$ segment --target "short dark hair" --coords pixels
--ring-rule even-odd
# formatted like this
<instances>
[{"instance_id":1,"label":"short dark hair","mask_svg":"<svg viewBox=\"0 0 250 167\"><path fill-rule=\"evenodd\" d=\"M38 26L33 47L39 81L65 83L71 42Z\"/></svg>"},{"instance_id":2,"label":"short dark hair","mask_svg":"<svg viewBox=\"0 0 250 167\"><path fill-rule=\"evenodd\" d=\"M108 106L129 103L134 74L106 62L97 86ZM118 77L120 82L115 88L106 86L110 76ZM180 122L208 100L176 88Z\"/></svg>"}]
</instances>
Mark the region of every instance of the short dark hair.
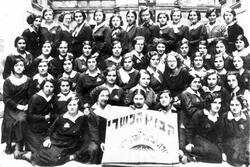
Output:
<instances>
[{"instance_id":1,"label":"short dark hair","mask_svg":"<svg viewBox=\"0 0 250 167\"><path fill-rule=\"evenodd\" d=\"M95 16L97 12L101 12L103 15L103 20L101 21L105 21L106 17L106 15L102 9L99 8L95 10L94 15L94 19L95 21Z\"/></svg>"},{"instance_id":2,"label":"short dark hair","mask_svg":"<svg viewBox=\"0 0 250 167\"><path fill-rule=\"evenodd\" d=\"M29 25L34 24L32 23L36 20L34 19L41 18L42 20L42 16L40 15L30 14L27 18L26 20Z\"/></svg>"},{"instance_id":3,"label":"short dark hair","mask_svg":"<svg viewBox=\"0 0 250 167\"><path fill-rule=\"evenodd\" d=\"M65 15L70 14L72 19L72 16L70 12L66 11L62 13L61 13L58 18L59 23L60 22L63 22Z\"/></svg>"},{"instance_id":4,"label":"short dark hair","mask_svg":"<svg viewBox=\"0 0 250 167\"><path fill-rule=\"evenodd\" d=\"M237 36L236 41L241 40L244 42L245 46L245 48L249 46L249 43L247 38L245 38L247 37L242 34L241 34Z\"/></svg>"},{"instance_id":5,"label":"short dark hair","mask_svg":"<svg viewBox=\"0 0 250 167\"><path fill-rule=\"evenodd\" d=\"M51 11L52 11L53 17L54 19L54 11L50 8L45 8L42 12L42 18L45 19L44 17L46 12Z\"/></svg>"},{"instance_id":6,"label":"short dark hair","mask_svg":"<svg viewBox=\"0 0 250 167\"><path fill-rule=\"evenodd\" d=\"M146 93L143 89L135 89L132 94L132 101L136 95L142 95L146 101L146 96L147 98Z\"/></svg>"},{"instance_id":7,"label":"short dark hair","mask_svg":"<svg viewBox=\"0 0 250 167\"><path fill-rule=\"evenodd\" d=\"M176 12L180 12L180 16L182 19L182 13L180 9L178 8L173 8L170 13L170 17L172 21L173 19L173 14Z\"/></svg>"},{"instance_id":8,"label":"short dark hair","mask_svg":"<svg viewBox=\"0 0 250 167\"><path fill-rule=\"evenodd\" d=\"M139 12L139 17L142 21L142 13L148 10L150 15L151 20L153 18L153 14L152 10L149 9L149 7L142 7L140 11Z\"/></svg>"},{"instance_id":9,"label":"short dark hair","mask_svg":"<svg viewBox=\"0 0 250 167\"><path fill-rule=\"evenodd\" d=\"M132 24L135 24L137 19L137 15L136 11L132 10L129 10L126 14L126 18L128 14L131 13L134 15L135 19L134 23Z\"/></svg>"},{"instance_id":10,"label":"short dark hair","mask_svg":"<svg viewBox=\"0 0 250 167\"><path fill-rule=\"evenodd\" d=\"M137 36L133 39L132 43L133 49L138 40L144 40L144 47L145 45L145 41L146 43L145 38L144 36Z\"/></svg>"},{"instance_id":11,"label":"short dark hair","mask_svg":"<svg viewBox=\"0 0 250 167\"><path fill-rule=\"evenodd\" d=\"M119 18L121 22L120 21L120 26L123 26L123 21L121 16L117 14L113 14L110 18L109 23L110 28L112 29L113 27L112 23L112 19L115 17L118 17Z\"/></svg>"},{"instance_id":12,"label":"short dark hair","mask_svg":"<svg viewBox=\"0 0 250 167\"><path fill-rule=\"evenodd\" d=\"M210 15L211 16L212 13L215 13L217 18L218 16L219 18L219 15L218 11L214 8L209 8L206 12L206 17L207 19Z\"/></svg>"},{"instance_id":13,"label":"short dark hair","mask_svg":"<svg viewBox=\"0 0 250 167\"><path fill-rule=\"evenodd\" d=\"M74 10L73 17L74 21L75 19L75 14L77 13L81 13L83 17L83 21L86 19L86 15L84 11L82 10L76 10L75 12Z\"/></svg>"},{"instance_id":14,"label":"short dark hair","mask_svg":"<svg viewBox=\"0 0 250 167\"><path fill-rule=\"evenodd\" d=\"M18 44L19 40L24 40L26 44L26 41L24 37L22 36L17 36L14 41L14 46L17 47L17 42Z\"/></svg>"},{"instance_id":15,"label":"short dark hair","mask_svg":"<svg viewBox=\"0 0 250 167\"><path fill-rule=\"evenodd\" d=\"M63 81L64 82L68 82L71 90L72 87L72 83L73 84L71 80L70 79L65 77L61 77L58 81L58 86L60 87Z\"/></svg>"},{"instance_id":16,"label":"short dark hair","mask_svg":"<svg viewBox=\"0 0 250 167\"><path fill-rule=\"evenodd\" d=\"M169 17L168 14L164 12L160 12L159 14L158 12L157 18L157 22L159 22L159 19L160 15L166 15L164 16L168 19L166 20L169 21Z\"/></svg>"},{"instance_id":17,"label":"short dark hair","mask_svg":"<svg viewBox=\"0 0 250 167\"><path fill-rule=\"evenodd\" d=\"M236 20L236 13L234 9L228 8L230 9L228 9L224 12L223 17L225 20L225 13L231 13L233 16L233 21Z\"/></svg>"},{"instance_id":18,"label":"short dark hair","mask_svg":"<svg viewBox=\"0 0 250 167\"><path fill-rule=\"evenodd\" d=\"M188 20L190 20L190 16L191 12L195 12L196 13L198 18L197 18L199 22L201 20L201 16L200 11L192 9L192 10L189 11L188 16Z\"/></svg>"},{"instance_id":19,"label":"short dark hair","mask_svg":"<svg viewBox=\"0 0 250 167\"><path fill-rule=\"evenodd\" d=\"M43 88L46 83L47 82L48 82L52 83L55 88L55 80L50 78L45 78L40 85L40 88L43 89Z\"/></svg>"},{"instance_id":20,"label":"short dark hair","mask_svg":"<svg viewBox=\"0 0 250 167\"><path fill-rule=\"evenodd\" d=\"M20 58L18 57L14 59L13 66L11 71L14 73L15 73L14 68L15 65L19 62L23 62L23 63L25 67L25 59L21 57Z\"/></svg>"}]
</instances>

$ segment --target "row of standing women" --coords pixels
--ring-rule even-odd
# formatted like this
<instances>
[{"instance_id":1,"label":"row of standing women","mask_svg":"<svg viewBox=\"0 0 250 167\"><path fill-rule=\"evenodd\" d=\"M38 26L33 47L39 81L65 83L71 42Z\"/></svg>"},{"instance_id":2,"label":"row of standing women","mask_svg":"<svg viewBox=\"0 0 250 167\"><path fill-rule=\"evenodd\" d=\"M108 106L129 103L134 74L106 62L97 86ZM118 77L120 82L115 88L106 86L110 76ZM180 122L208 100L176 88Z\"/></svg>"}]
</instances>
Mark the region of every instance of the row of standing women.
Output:
<instances>
[{"instance_id":1,"label":"row of standing women","mask_svg":"<svg viewBox=\"0 0 250 167\"><path fill-rule=\"evenodd\" d=\"M15 158L25 158L39 165L60 165L72 159L87 163L100 163L105 141L105 129L106 119L110 105L130 106L134 109L152 109L167 114L178 113L180 161L184 163L193 160L208 162L220 162L224 160L233 165L249 164L249 97L250 83L248 41L244 34L243 29L236 23L236 13L232 10L227 10L223 16L227 25L216 23L217 12L213 9L208 10L206 16L210 22L206 25L200 23L201 17L199 12L194 10L190 11L188 17L191 23L189 27L181 24L181 10L173 9L170 14L173 25L167 25L168 15L160 12L158 16L159 26L151 20L152 13L147 7L139 12L139 16L142 21L141 26L136 26L137 15L135 11L128 11L126 16L128 24L127 30L122 30L122 18L116 14L110 18L110 26L105 25L105 15L103 11L98 9L94 14L94 19L97 24L93 29L84 22L86 15L81 11L74 12L73 17L77 24L74 30L70 32L71 14L67 12L63 13L58 19L63 23L59 26L53 22L53 11L48 9L44 10L43 15L44 23L40 27L41 17L29 16L27 20L31 26L19 37L15 38L16 53L7 56L3 74L5 79L3 96L5 105L2 133L2 142L6 143L6 153L10 154L14 151ZM15 148L11 145L15 142Z\"/></svg>"}]
</instances>

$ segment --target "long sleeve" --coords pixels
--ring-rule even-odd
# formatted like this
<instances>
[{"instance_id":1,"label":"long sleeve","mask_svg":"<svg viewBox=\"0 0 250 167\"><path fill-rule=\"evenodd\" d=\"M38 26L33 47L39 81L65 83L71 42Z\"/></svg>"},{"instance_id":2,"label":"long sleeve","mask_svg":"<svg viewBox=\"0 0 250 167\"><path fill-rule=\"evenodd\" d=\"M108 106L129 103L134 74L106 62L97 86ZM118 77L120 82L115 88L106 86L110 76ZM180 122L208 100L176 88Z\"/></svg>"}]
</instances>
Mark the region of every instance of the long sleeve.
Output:
<instances>
[{"instance_id":1,"label":"long sleeve","mask_svg":"<svg viewBox=\"0 0 250 167\"><path fill-rule=\"evenodd\" d=\"M10 81L9 80L5 80L3 87L3 100L5 105L13 108L16 108L18 104L13 100L13 95L11 93L11 89L12 89L10 85Z\"/></svg>"},{"instance_id":2,"label":"long sleeve","mask_svg":"<svg viewBox=\"0 0 250 167\"><path fill-rule=\"evenodd\" d=\"M29 101L28 116L31 121L32 119L32 122L40 121L41 120L45 120L45 115L41 115L43 114L39 112L39 113L36 112L40 110L42 106L41 105L41 99L39 99L39 96L35 94L36 95L33 95Z\"/></svg>"},{"instance_id":3,"label":"long sleeve","mask_svg":"<svg viewBox=\"0 0 250 167\"><path fill-rule=\"evenodd\" d=\"M11 64L13 64L12 61L11 56L10 55L6 57L5 66L4 64L3 78L5 79L10 76L12 68L13 65Z\"/></svg>"},{"instance_id":4,"label":"long sleeve","mask_svg":"<svg viewBox=\"0 0 250 167\"><path fill-rule=\"evenodd\" d=\"M96 117L96 115L93 115L95 114L91 111L89 115L88 116L88 121L89 137L91 142L95 142L98 146L100 143L100 136L98 126L98 121Z\"/></svg>"}]
</instances>

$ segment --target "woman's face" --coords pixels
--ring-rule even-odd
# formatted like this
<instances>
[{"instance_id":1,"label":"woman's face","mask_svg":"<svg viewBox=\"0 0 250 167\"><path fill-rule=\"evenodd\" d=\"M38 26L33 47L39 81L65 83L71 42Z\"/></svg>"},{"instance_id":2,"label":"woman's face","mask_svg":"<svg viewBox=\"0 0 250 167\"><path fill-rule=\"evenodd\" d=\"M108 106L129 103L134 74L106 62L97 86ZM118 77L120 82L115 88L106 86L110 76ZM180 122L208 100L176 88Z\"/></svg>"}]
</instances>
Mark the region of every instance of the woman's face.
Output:
<instances>
[{"instance_id":1,"label":"woman's face","mask_svg":"<svg viewBox=\"0 0 250 167\"><path fill-rule=\"evenodd\" d=\"M210 24L214 24L216 21L216 19L217 17L215 12L212 12L208 18Z\"/></svg>"},{"instance_id":2,"label":"woman's face","mask_svg":"<svg viewBox=\"0 0 250 167\"><path fill-rule=\"evenodd\" d=\"M91 54L92 49L90 45L84 45L82 51L83 51L83 55L86 57L89 57Z\"/></svg>"},{"instance_id":3,"label":"woman's face","mask_svg":"<svg viewBox=\"0 0 250 167\"><path fill-rule=\"evenodd\" d=\"M238 85L238 81L236 77L236 75L228 75L227 78L227 82L229 86L231 89L235 89Z\"/></svg>"},{"instance_id":4,"label":"woman's face","mask_svg":"<svg viewBox=\"0 0 250 167\"><path fill-rule=\"evenodd\" d=\"M158 64L159 64L160 60L158 55L155 55L151 57L150 62L150 66L154 68L157 68Z\"/></svg>"},{"instance_id":5,"label":"woman's face","mask_svg":"<svg viewBox=\"0 0 250 167\"><path fill-rule=\"evenodd\" d=\"M190 88L195 91L198 91L201 87L201 79L197 77L194 79L193 80L190 85Z\"/></svg>"},{"instance_id":6,"label":"woman's face","mask_svg":"<svg viewBox=\"0 0 250 167\"><path fill-rule=\"evenodd\" d=\"M128 12L128 16L127 14L126 18L128 25L130 25L134 24L135 20L135 18L134 14L130 12L129 14Z\"/></svg>"},{"instance_id":7,"label":"woman's face","mask_svg":"<svg viewBox=\"0 0 250 167\"><path fill-rule=\"evenodd\" d=\"M66 57L68 50L68 44L64 42L62 42L59 47L58 50L59 50L59 54L63 57Z\"/></svg>"},{"instance_id":8,"label":"woman's face","mask_svg":"<svg viewBox=\"0 0 250 167\"><path fill-rule=\"evenodd\" d=\"M167 18L165 14L160 14L158 20L161 26L168 24L167 23Z\"/></svg>"},{"instance_id":9,"label":"woman's face","mask_svg":"<svg viewBox=\"0 0 250 167\"><path fill-rule=\"evenodd\" d=\"M44 18L46 22L52 22L53 20L53 11L51 10L49 10L44 13Z\"/></svg>"},{"instance_id":10,"label":"woman's face","mask_svg":"<svg viewBox=\"0 0 250 167\"><path fill-rule=\"evenodd\" d=\"M216 51L218 54L221 53L222 53L222 54L226 52L226 50L225 45L221 42L220 42L216 44Z\"/></svg>"},{"instance_id":11,"label":"woman's face","mask_svg":"<svg viewBox=\"0 0 250 167\"><path fill-rule=\"evenodd\" d=\"M187 56L189 51L189 47L188 44L182 44L180 47L181 55L183 56Z\"/></svg>"},{"instance_id":12,"label":"woman's face","mask_svg":"<svg viewBox=\"0 0 250 167\"><path fill-rule=\"evenodd\" d=\"M116 16L112 18L111 22L114 28L119 28L121 25L121 21L119 17Z\"/></svg>"},{"instance_id":13,"label":"woman's face","mask_svg":"<svg viewBox=\"0 0 250 167\"><path fill-rule=\"evenodd\" d=\"M175 11L172 16L173 25L174 24L178 24L180 22L181 18L181 11Z\"/></svg>"},{"instance_id":14,"label":"woman's face","mask_svg":"<svg viewBox=\"0 0 250 167\"><path fill-rule=\"evenodd\" d=\"M91 71L93 71L97 69L97 62L95 58L90 58L89 60L88 58L87 65L88 69Z\"/></svg>"},{"instance_id":15,"label":"woman's face","mask_svg":"<svg viewBox=\"0 0 250 167\"><path fill-rule=\"evenodd\" d=\"M41 75L46 75L48 72L48 66L47 62L40 62L38 66L38 73Z\"/></svg>"},{"instance_id":16,"label":"woman's face","mask_svg":"<svg viewBox=\"0 0 250 167\"><path fill-rule=\"evenodd\" d=\"M139 84L143 87L145 88L148 87L148 86L150 82L150 76L147 74L142 73L140 79L139 80Z\"/></svg>"},{"instance_id":17,"label":"woman's face","mask_svg":"<svg viewBox=\"0 0 250 167\"><path fill-rule=\"evenodd\" d=\"M112 49L113 56L116 57L120 57L122 52L122 47L120 42L116 44L115 44Z\"/></svg>"},{"instance_id":18,"label":"woman's face","mask_svg":"<svg viewBox=\"0 0 250 167\"><path fill-rule=\"evenodd\" d=\"M191 11L189 17L189 21L190 19L191 24L196 24L198 21L198 16L196 12L195 11Z\"/></svg>"},{"instance_id":19,"label":"woman's face","mask_svg":"<svg viewBox=\"0 0 250 167\"><path fill-rule=\"evenodd\" d=\"M26 43L24 39L20 39L17 43L16 47L19 52L24 52L26 47Z\"/></svg>"},{"instance_id":20,"label":"woman's face","mask_svg":"<svg viewBox=\"0 0 250 167\"><path fill-rule=\"evenodd\" d=\"M134 106L139 109L142 108L145 102L145 100L144 96L140 94L136 94L133 99Z\"/></svg>"},{"instance_id":21,"label":"woman's face","mask_svg":"<svg viewBox=\"0 0 250 167\"><path fill-rule=\"evenodd\" d=\"M63 24L67 26L69 26L71 22L71 14L65 14L63 21Z\"/></svg>"},{"instance_id":22,"label":"woman's face","mask_svg":"<svg viewBox=\"0 0 250 167\"><path fill-rule=\"evenodd\" d=\"M215 69L218 70L222 70L224 67L224 61L222 56L218 56L220 57L215 58L214 63Z\"/></svg>"},{"instance_id":23,"label":"woman's face","mask_svg":"<svg viewBox=\"0 0 250 167\"><path fill-rule=\"evenodd\" d=\"M105 107L107 104L109 97L110 94L108 90L104 90L102 91L101 91L98 97L98 101L97 102L100 106Z\"/></svg>"},{"instance_id":24,"label":"woman's face","mask_svg":"<svg viewBox=\"0 0 250 167\"><path fill-rule=\"evenodd\" d=\"M156 49L159 54L159 55L163 55L165 53L166 49L165 45L161 43L159 43L158 45L157 43Z\"/></svg>"},{"instance_id":25,"label":"woman's face","mask_svg":"<svg viewBox=\"0 0 250 167\"><path fill-rule=\"evenodd\" d=\"M203 62L204 62L202 57L200 56L198 56L194 58L193 63L195 69L201 69L203 66Z\"/></svg>"},{"instance_id":26,"label":"woman's face","mask_svg":"<svg viewBox=\"0 0 250 167\"><path fill-rule=\"evenodd\" d=\"M72 100L68 103L67 107L69 115L70 114L74 115L78 113L78 100Z\"/></svg>"},{"instance_id":27,"label":"woman's face","mask_svg":"<svg viewBox=\"0 0 250 167\"><path fill-rule=\"evenodd\" d=\"M229 23L233 22L234 17L232 13L228 12L225 12L224 17L224 21L225 19L226 24L231 24Z\"/></svg>"},{"instance_id":28,"label":"woman's face","mask_svg":"<svg viewBox=\"0 0 250 167\"><path fill-rule=\"evenodd\" d=\"M245 44L243 40L237 40L235 43L236 48L238 51L242 51L245 47Z\"/></svg>"},{"instance_id":29,"label":"woman's face","mask_svg":"<svg viewBox=\"0 0 250 167\"><path fill-rule=\"evenodd\" d=\"M67 81L62 81L60 85L60 92L65 95L67 95L70 91L70 83Z\"/></svg>"},{"instance_id":30,"label":"woman's face","mask_svg":"<svg viewBox=\"0 0 250 167\"><path fill-rule=\"evenodd\" d=\"M22 61L17 62L14 66L14 73L19 75L23 74L24 68L25 70L24 66L24 62Z\"/></svg>"},{"instance_id":31,"label":"woman's face","mask_svg":"<svg viewBox=\"0 0 250 167\"><path fill-rule=\"evenodd\" d=\"M33 23L33 24L35 28L39 28L41 24L42 18L40 17L41 18L36 18Z\"/></svg>"},{"instance_id":32,"label":"woman's face","mask_svg":"<svg viewBox=\"0 0 250 167\"><path fill-rule=\"evenodd\" d=\"M75 17L74 18L76 22L78 25L82 24L84 20L83 21L83 17L82 13L78 12L76 14L75 12Z\"/></svg>"},{"instance_id":33,"label":"woman's face","mask_svg":"<svg viewBox=\"0 0 250 167\"><path fill-rule=\"evenodd\" d=\"M44 85L43 87L43 91L46 96L48 96L52 95L54 89L54 85L50 82L47 81Z\"/></svg>"},{"instance_id":34,"label":"woman's face","mask_svg":"<svg viewBox=\"0 0 250 167\"><path fill-rule=\"evenodd\" d=\"M134 47L135 47L135 51L139 53L141 53L144 47L144 42L146 41L142 40L137 40L137 41Z\"/></svg>"},{"instance_id":35,"label":"woman's face","mask_svg":"<svg viewBox=\"0 0 250 167\"><path fill-rule=\"evenodd\" d=\"M116 71L109 71L106 77L106 82L110 84L110 85L114 85L117 78L117 76Z\"/></svg>"},{"instance_id":36,"label":"woman's face","mask_svg":"<svg viewBox=\"0 0 250 167\"><path fill-rule=\"evenodd\" d=\"M124 61L123 68L124 66L124 70L129 71L133 68L133 63L132 58L126 58Z\"/></svg>"},{"instance_id":37,"label":"woman's face","mask_svg":"<svg viewBox=\"0 0 250 167\"><path fill-rule=\"evenodd\" d=\"M177 60L175 56L173 56L169 55L167 58L167 66L172 70L176 69L177 67Z\"/></svg>"},{"instance_id":38,"label":"woman's face","mask_svg":"<svg viewBox=\"0 0 250 167\"><path fill-rule=\"evenodd\" d=\"M207 83L209 88L213 88L217 85L218 81L218 77L217 74L212 74L208 76L207 79Z\"/></svg>"},{"instance_id":39,"label":"woman's face","mask_svg":"<svg viewBox=\"0 0 250 167\"><path fill-rule=\"evenodd\" d=\"M221 98L218 98L214 99L214 100L211 104L211 110L216 113L218 113L219 112L221 107L221 103L222 99Z\"/></svg>"},{"instance_id":40,"label":"woman's face","mask_svg":"<svg viewBox=\"0 0 250 167\"><path fill-rule=\"evenodd\" d=\"M233 98L230 103L230 110L233 114L237 114L241 113L242 108L243 108L241 104L237 99Z\"/></svg>"},{"instance_id":41,"label":"woman's face","mask_svg":"<svg viewBox=\"0 0 250 167\"><path fill-rule=\"evenodd\" d=\"M169 95L169 93L162 93L160 96L160 104L164 107L168 107L169 106L172 99L171 98Z\"/></svg>"},{"instance_id":42,"label":"woman's face","mask_svg":"<svg viewBox=\"0 0 250 167\"><path fill-rule=\"evenodd\" d=\"M203 56L207 55L207 49L206 45L199 45L199 51Z\"/></svg>"},{"instance_id":43,"label":"woman's face","mask_svg":"<svg viewBox=\"0 0 250 167\"><path fill-rule=\"evenodd\" d=\"M96 12L95 15L94 19L98 25L99 24L103 22L103 20L104 16L102 12Z\"/></svg>"},{"instance_id":44,"label":"woman's face","mask_svg":"<svg viewBox=\"0 0 250 167\"><path fill-rule=\"evenodd\" d=\"M72 60L65 60L63 64L63 68L66 73L70 73L73 69L73 65L71 61Z\"/></svg>"},{"instance_id":45,"label":"woman's face","mask_svg":"<svg viewBox=\"0 0 250 167\"><path fill-rule=\"evenodd\" d=\"M142 21L148 23L149 22L151 18L150 19L150 14L149 10L145 10L145 11L141 13L141 15Z\"/></svg>"},{"instance_id":46,"label":"woman's face","mask_svg":"<svg viewBox=\"0 0 250 167\"><path fill-rule=\"evenodd\" d=\"M233 59L233 64L236 70L242 69L244 64L244 63L241 57L239 56L235 56Z\"/></svg>"},{"instance_id":47,"label":"woman's face","mask_svg":"<svg viewBox=\"0 0 250 167\"><path fill-rule=\"evenodd\" d=\"M50 55L52 48L50 43L44 43L42 47L42 54L48 56L46 55Z\"/></svg>"}]
</instances>

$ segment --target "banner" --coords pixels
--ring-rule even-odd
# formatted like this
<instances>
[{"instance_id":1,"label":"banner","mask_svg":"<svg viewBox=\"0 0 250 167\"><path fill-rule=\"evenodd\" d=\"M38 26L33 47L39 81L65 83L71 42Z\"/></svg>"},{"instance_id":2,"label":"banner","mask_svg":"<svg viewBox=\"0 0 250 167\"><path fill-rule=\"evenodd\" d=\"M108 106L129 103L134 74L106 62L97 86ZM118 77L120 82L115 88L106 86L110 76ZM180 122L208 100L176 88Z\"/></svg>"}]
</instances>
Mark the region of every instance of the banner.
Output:
<instances>
[{"instance_id":1,"label":"banner","mask_svg":"<svg viewBox=\"0 0 250 167\"><path fill-rule=\"evenodd\" d=\"M178 141L178 137L177 114L171 113L168 115L157 111L151 110L134 110L128 107L124 107L112 106L109 112L110 118L109 116L106 129L105 150L103 155L102 164L125 164L123 163L131 164L174 164L179 163L178 152L179 148Z\"/></svg>"}]
</instances>

